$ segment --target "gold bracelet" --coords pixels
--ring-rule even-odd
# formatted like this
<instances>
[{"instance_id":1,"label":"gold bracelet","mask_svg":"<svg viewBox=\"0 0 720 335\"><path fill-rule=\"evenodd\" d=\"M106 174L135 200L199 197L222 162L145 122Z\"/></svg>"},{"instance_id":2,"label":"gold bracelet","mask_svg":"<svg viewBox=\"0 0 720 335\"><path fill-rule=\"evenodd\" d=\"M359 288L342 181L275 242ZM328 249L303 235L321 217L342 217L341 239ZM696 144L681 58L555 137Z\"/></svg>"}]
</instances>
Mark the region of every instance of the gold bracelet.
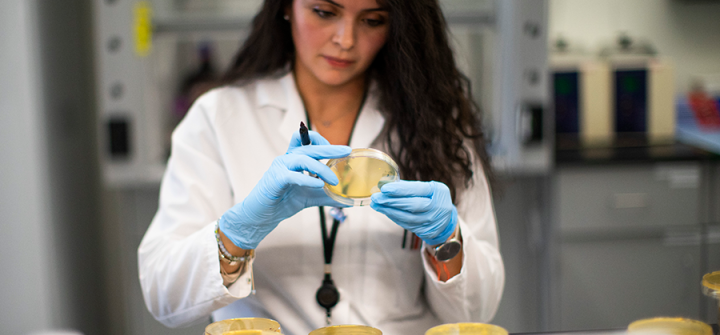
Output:
<instances>
[{"instance_id":1,"label":"gold bracelet","mask_svg":"<svg viewBox=\"0 0 720 335\"><path fill-rule=\"evenodd\" d=\"M223 284L227 287L237 281L240 276L246 272L248 265L255 257L255 250L248 250L243 256L234 256L227 251L219 235L219 227L217 222L216 224L215 231L215 235L218 246L218 250L219 260L231 266L234 266L240 264L239 268L233 273L227 273L223 268L222 263L220 266L220 272L223 279ZM252 287L251 289L254 295L254 279L251 274L250 282Z\"/></svg>"},{"instance_id":2,"label":"gold bracelet","mask_svg":"<svg viewBox=\"0 0 720 335\"><path fill-rule=\"evenodd\" d=\"M233 256L226 248L220 237L219 232L219 225L220 224L216 223L215 231L214 231L216 239L220 253L221 260L225 261L227 263L232 266L236 265L240 262L246 262L247 257L253 257L253 250L251 250L244 255L240 256Z\"/></svg>"},{"instance_id":3,"label":"gold bracelet","mask_svg":"<svg viewBox=\"0 0 720 335\"><path fill-rule=\"evenodd\" d=\"M220 270L221 276L223 279L223 285L227 287L237 281L237 279L245 272L242 270L246 269L243 262L238 269L234 272L232 273L228 273L226 272L221 263ZM222 260L222 253L220 253L220 256Z\"/></svg>"}]
</instances>

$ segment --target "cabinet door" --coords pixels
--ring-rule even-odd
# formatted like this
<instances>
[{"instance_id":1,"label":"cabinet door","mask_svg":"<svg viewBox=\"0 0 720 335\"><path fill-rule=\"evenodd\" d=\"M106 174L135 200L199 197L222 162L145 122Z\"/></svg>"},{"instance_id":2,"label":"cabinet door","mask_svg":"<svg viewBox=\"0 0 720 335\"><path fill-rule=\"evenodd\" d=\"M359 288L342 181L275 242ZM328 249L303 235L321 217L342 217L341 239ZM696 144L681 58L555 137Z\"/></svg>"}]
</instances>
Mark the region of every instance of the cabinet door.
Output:
<instances>
[{"instance_id":1,"label":"cabinet door","mask_svg":"<svg viewBox=\"0 0 720 335\"><path fill-rule=\"evenodd\" d=\"M636 237L628 240L616 239L566 241L561 244L560 269L560 323L562 330L625 328L632 321L639 319L660 316L682 316L697 319L699 315L699 304L700 248L696 238L651 238L645 239ZM689 233L689 237L698 236L694 233Z\"/></svg>"},{"instance_id":2,"label":"cabinet door","mask_svg":"<svg viewBox=\"0 0 720 335\"><path fill-rule=\"evenodd\" d=\"M624 328L633 320L659 316L683 316L696 319L700 317L700 294L699 279L703 270L702 265L698 211L700 169L696 163L678 163L566 168L559 169L556 180L556 223L554 228L557 244L553 289L558 291L552 294L558 310L551 322L561 330Z\"/></svg>"},{"instance_id":3,"label":"cabinet door","mask_svg":"<svg viewBox=\"0 0 720 335\"><path fill-rule=\"evenodd\" d=\"M679 225L699 225L698 210L700 168L697 163L679 163L673 164L642 165L564 168L559 171L557 177L557 188L559 229L564 233L571 232L595 232L610 229L619 229L634 230Z\"/></svg>"}]
</instances>

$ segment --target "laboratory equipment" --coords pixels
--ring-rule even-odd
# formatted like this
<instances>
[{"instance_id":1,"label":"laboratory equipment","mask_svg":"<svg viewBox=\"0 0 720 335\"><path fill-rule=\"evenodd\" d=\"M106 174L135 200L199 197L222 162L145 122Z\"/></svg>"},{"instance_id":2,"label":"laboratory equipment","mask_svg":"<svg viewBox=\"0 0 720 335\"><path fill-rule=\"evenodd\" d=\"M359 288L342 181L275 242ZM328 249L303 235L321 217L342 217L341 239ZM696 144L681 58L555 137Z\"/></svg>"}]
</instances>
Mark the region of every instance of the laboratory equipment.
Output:
<instances>
[{"instance_id":1,"label":"laboratory equipment","mask_svg":"<svg viewBox=\"0 0 720 335\"><path fill-rule=\"evenodd\" d=\"M498 335L508 335L507 330L501 327L495 325L479 323L457 323L453 324L446 324L437 326L430 329L424 335Z\"/></svg>"},{"instance_id":2,"label":"laboratory equipment","mask_svg":"<svg viewBox=\"0 0 720 335\"><path fill-rule=\"evenodd\" d=\"M578 140L584 146L605 146L635 138L645 139L652 143L665 143L673 141L675 132L674 103L674 67L670 62L658 57L652 45L644 41L637 41L625 35L620 35L615 43L605 47L597 56L582 52L582 48L576 47L562 38L558 39L551 55L551 62L557 138L559 148L563 147L564 142Z\"/></svg>"},{"instance_id":3,"label":"laboratory equipment","mask_svg":"<svg viewBox=\"0 0 720 335\"><path fill-rule=\"evenodd\" d=\"M252 334L259 335L263 335L282 334L280 324L274 320L263 318L236 318L213 322L205 328L205 335L248 335Z\"/></svg>"},{"instance_id":4,"label":"laboratory equipment","mask_svg":"<svg viewBox=\"0 0 720 335\"><path fill-rule=\"evenodd\" d=\"M326 193L334 200L346 205L353 206L362 206L369 205L371 201L370 198L373 193L380 192L381 187L388 183L400 180L398 165L393 161L391 157L378 150L365 148L363 149L353 149L351 153L347 157L329 160L327 166L335 173L339 180L338 184L334 186L326 183L324 187Z\"/></svg>"},{"instance_id":5,"label":"laboratory equipment","mask_svg":"<svg viewBox=\"0 0 720 335\"><path fill-rule=\"evenodd\" d=\"M605 62L598 60L575 41L570 41L562 37L557 39L550 54L551 80L554 107L556 144L559 149L572 145L579 141L584 146L605 146L611 144L613 138L611 110L611 78L609 65Z\"/></svg>"},{"instance_id":6,"label":"laboratory equipment","mask_svg":"<svg viewBox=\"0 0 720 335\"><path fill-rule=\"evenodd\" d=\"M610 66L612 79L611 84L611 104L614 129L616 136L621 135L625 137L638 135L652 143L670 143L674 141L675 133L675 107L674 66L668 61L658 56L654 48L649 42L631 38L623 34L618 37L615 44L609 45L601 50L600 55Z\"/></svg>"}]
</instances>

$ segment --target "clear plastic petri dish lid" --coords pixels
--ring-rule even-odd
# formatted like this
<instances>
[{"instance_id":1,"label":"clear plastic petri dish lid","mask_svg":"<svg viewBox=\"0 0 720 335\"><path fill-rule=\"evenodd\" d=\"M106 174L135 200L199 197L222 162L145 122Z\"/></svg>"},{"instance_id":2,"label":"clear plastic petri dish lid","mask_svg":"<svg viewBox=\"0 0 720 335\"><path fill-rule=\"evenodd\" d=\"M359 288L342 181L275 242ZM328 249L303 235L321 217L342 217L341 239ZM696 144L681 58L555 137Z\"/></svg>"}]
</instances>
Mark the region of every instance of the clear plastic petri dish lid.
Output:
<instances>
[{"instance_id":1,"label":"clear plastic petri dish lid","mask_svg":"<svg viewBox=\"0 0 720 335\"><path fill-rule=\"evenodd\" d=\"M712 328L704 322L691 319L675 317L659 317L655 318L645 319L635 321L630 324L627 329L628 333L634 335L713 335Z\"/></svg>"},{"instance_id":2,"label":"clear plastic petri dish lid","mask_svg":"<svg viewBox=\"0 0 720 335\"><path fill-rule=\"evenodd\" d=\"M382 335L382 332L378 329L372 327L359 325L337 325L335 326L330 326L314 330L308 335Z\"/></svg>"},{"instance_id":3,"label":"clear plastic petri dish lid","mask_svg":"<svg viewBox=\"0 0 720 335\"><path fill-rule=\"evenodd\" d=\"M340 182L335 186L325 183L324 190L329 197L336 201L349 206L362 206L369 205L371 195L378 192L383 185L400 180L398 165L386 154L376 149L364 148L362 149L353 149L349 156L337 159L332 159L327 162L327 166L335 173Z\"/></svg>"},{"instance_id":4,"label":"clear plastic petri dish lid","mask_svg":"<svg viewBox=\"0 0 720 335\"><path fill-rule=\"evenodd\" d=\"M434 327L428 330L424 335L508 335L507 330L499 326L481 323L454 323L452 324L445 324Z\"/></svg>"},{"instance_id":5,"label":"clear plastic petri dish lid","mask_svg":"<svg viewBox=\"0 0 720 335\"><path fill-rule=\"evenodd\" d=\"M712 297L716 299L720 299L720 271L717 271L703 275L702 284L703 293L707 296Z\"/></svg>"}]
</instances>

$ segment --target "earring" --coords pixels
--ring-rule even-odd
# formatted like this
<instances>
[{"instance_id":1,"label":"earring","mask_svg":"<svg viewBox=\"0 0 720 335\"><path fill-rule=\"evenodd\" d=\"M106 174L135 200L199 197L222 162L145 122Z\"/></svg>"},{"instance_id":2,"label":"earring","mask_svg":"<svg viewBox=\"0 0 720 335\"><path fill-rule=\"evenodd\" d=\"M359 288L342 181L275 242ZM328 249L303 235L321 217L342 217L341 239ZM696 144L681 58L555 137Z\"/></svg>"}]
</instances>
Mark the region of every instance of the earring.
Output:
<instances>
[{"instance_id":1,"label":"earring","mask_svg":"<svg viewBox=\"0 0 720 335\"><path fill-rule=\"evenodd\" d=\"M286 14L283 16L284 20L289 21L289 15Z\"/></svg>"}]
</instances>

